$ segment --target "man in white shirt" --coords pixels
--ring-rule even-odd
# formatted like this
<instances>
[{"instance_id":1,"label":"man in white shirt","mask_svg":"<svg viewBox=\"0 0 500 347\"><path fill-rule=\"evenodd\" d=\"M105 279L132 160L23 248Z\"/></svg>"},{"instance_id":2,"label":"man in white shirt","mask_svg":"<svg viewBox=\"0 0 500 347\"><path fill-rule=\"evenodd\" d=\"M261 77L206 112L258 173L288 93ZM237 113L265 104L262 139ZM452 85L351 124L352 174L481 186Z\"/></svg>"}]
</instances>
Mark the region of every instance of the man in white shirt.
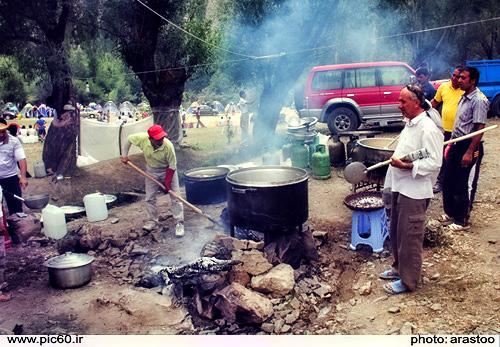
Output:
<instances>
[{"instance_id":1,"label":"man in white shirt","mask_svg":"<svg viewBox=\"0 0 500 347\"><path fill-rule=\"evenodd\" d=\"M400 92L399 103L399 108L406 122L405 127L402 131L389 168L386 175L384 190L391 190L391 204L390 237L395 260L390 270L387 270L379 275L382 279L393 279L397 281L383 285L385 290L392 295L415 290L419 284L420 280L422 261L423 241L425 229L425 213L431 198L433 197L433 189L442 161L444 136L424 110L425 100L425 95L420 87L409 85ZM422 148L427 149L428 157L414 161L402 161L397 158Z\"/></svg>"},{"instance_id":2,"label":"man in white shirt","mask_svg":"<svg viewBox=\"0 0 500 347\"><path fill-rule=\"evenodd\" d=\"M249 114L248 105L250 105L254 103L255 97L250 101L246 100L246 95L245 91L240 91L239 95L240 99L237 105L241 112L240 122L241 132L241 141L242 143L248 140L249 138Z\"/></svg>"},{"instance_id":3,"label":"man in white shirt","mask_svg":"<svg viewBox=\"0 0 500 347\"><path fill-rule=\"evenodd\" d=\"M27 162L24 150L19 140L8 133L6 121L2 118L0 121L0 184L3 190L17 195L22 197L21 187L26 188L28 184L26 176L27 168ZM9 194L6 194L5 197L10 215L18 212L22 212L22 202Z\"/></svg>"}]
</instances>

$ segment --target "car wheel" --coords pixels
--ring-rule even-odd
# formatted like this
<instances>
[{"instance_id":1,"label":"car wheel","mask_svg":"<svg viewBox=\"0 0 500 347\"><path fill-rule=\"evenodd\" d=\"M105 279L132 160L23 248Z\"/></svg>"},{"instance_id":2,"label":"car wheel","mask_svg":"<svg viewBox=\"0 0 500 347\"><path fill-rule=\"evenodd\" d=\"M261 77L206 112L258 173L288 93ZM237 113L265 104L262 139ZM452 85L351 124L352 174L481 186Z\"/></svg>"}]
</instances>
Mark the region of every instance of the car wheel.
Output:
<instances>
[{"instance_id":1,"label":"car wheel","mask_svg":"<svg viewBox=\"0 0 500 347\"><path fill-rule=\"evenodd\" d=\"M345 108L338 108L331 112L327 122L329 129L332 134L336 134L341 133L347 131L353 131L357 129L359 125L359 122L357 116L351 109Z\"/></svg>"},{"instance_id":2,"label":"car wheel","mask_svg":"<svg viewBox=\"0 0 500 347\"><path fill-rule=\"evenodd\" d=\"M492 103L491 104L491 110L494 116L499 117L500 117L500 95L497 95L494 99Z\"/></svg>"}]
</instances>

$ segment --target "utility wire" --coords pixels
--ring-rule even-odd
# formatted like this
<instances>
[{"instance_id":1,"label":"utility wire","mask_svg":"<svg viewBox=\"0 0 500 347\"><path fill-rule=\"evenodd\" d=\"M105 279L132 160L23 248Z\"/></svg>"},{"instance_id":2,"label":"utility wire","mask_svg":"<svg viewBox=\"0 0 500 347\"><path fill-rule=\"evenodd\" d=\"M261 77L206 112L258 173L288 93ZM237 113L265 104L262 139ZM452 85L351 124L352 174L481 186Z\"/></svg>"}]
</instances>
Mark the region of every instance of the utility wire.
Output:
<instances>
[{"instance_id":1,"label":"utility wire","mask_svg":"<svg viewBox=\"0 0 500 347\"><path fill-rule=\"evenodd\" d=\"M255 57L242 54L228 50L224 49L198 37L182 28L167 19L142 2L141 0L136 0L136 1L155 14L165 21L179 30L192 37L210 46L219 50L221 50L228 53L237 55L248 58L255 58Z\"/></svg>"},{"instance_id":2,"label":"utility wire","mask_svg":"<svg viewBox=\"0 0 500 347\"><path fill-rule=\"evenodd\" d=\"M295 54L343 46L393 38L418 34L422 33L448 29L452 28L499 20L500 17L497 17L469 22L449 25L438 27L425 29L373 38L340 43L301 50L288 52L283 52L262 56L250 56L227 50L212 44L190 33L171 22L150 8L139 0L135 0L156 14L161 18L170 24L187 34L215 48L225 52L238 55L246 58L247 59L242 59L223 61L216 64L226 64L251 60L267 59L278 58L286 55ZM181 69L190 68L194 68L213 65L217 63L212 63L210 64L204 64L189 66L184 66L160 69L147 71L126 73L120 75L135 75ZM96 77L82 78L74 77L75 79L84 80L90 80Z\"/></svg>"}]
</instances>

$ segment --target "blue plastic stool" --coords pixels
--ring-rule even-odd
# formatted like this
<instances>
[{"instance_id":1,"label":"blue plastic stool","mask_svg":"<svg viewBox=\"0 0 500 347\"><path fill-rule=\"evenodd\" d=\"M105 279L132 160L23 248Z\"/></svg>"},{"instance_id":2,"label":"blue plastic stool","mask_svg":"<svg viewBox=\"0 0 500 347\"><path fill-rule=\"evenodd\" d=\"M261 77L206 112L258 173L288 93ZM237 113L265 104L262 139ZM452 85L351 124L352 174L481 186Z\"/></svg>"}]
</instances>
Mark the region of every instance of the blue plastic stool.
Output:
<instances>
[{"instance_id":1,"label":"blue plastic stool","mask_svg":"<svg viewBox=\"0 0 500 347\"><path fill-rule=\"evenodd\" d=\"M358 244L365 244L371 246L373 252L378 253L382 252L384 240L389 236L389 231L385 208L382 208L377 210L369 212L365 212L353 210L351 241L350 248L355 251Z\"/></svg>"}]
</instances>

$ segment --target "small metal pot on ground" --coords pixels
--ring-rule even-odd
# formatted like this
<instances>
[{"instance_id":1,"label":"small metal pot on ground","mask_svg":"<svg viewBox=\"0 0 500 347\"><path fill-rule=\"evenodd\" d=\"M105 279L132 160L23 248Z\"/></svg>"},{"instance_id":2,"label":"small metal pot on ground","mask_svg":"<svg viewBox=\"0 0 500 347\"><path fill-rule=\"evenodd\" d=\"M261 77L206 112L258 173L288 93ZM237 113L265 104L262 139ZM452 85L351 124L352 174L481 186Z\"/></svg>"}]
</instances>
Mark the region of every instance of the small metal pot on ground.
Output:
<instances>
[{"instance_id":1,"label":"small metal pot on ground","mask_svg":"<svg viewBox=\"0 0 500 347\"><path fill-rule=\"evenodd\" d=\"M64 254L47 260L44 264L48 269L50 282L53 287L63 289L80 287L90 282L92 276L91 265L95 257L85 254L68 252Z\"/></svg>"}]
</instances>

